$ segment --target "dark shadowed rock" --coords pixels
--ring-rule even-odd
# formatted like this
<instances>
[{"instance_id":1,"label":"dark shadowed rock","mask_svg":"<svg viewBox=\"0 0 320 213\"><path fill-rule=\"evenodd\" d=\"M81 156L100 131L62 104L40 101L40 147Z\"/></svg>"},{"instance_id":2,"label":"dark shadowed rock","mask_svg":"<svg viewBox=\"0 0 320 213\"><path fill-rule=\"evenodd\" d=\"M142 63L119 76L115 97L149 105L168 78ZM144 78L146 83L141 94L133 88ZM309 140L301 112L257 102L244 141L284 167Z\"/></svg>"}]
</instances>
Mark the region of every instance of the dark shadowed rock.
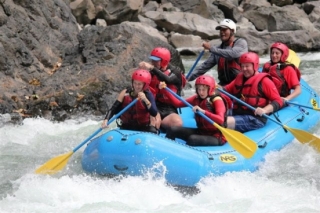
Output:
<instances>
[{"instance_id":1,"label":"dark shadowed rock","mask_svg":"<svg viewBox=\"0 0 320 213\"><path fill-rule=\"evenodd\" d=\"M42 116L56 120L63 120L70 117L70 115L82 112L93 113L97 115L105 113L108 108L115 100L118 92L130 84L131 80L131 71L138 66L139 61L147 60L152 49L157 46L167 47L172 52L172 63L177 66L183 67L178 51L168 44L165 38L155 30L137 23L124 22L124 23L107 27L89 26L82 30L73 40L77 40L77 44L64 43L64 48L56 43L59 48L55 50L56 54L46 45L42 45L33 37L36 49L43 49L43 51L38 51L25 46L25 42L18 40L19 45L13 46L9 54L1 53L8 58L2 62L5 66L10 59L10 53L14 51L18 52L17 63L21 70L14 66L14 63L1 73L2 79L7 78L6 84L2 82L7 91L1 100L1 113L8 113L18 109L21 116ZM36 57L35 54L47 56L46 60L40 57ZM19 77L20 81L13 80L12 77ZM25 88L20 90L16 88ZM47 67L47 71L43 70Z\"/></svg>"},{"instance_id":2,"label":"dark shadowed rock","mask_svg":"<svg viewBox=\"0 0 320 213\"><path fill-rule=\"evenodd\" d=\"M77 35L79 31L77 25L76 21L69 8L63 1L57 0L53 1L49 0L43 1L38 0L24 1L2 1L1 6L2 11L1 14L6 16L6 24L0 27L0 87L1 93L0 102L2 111L0 113L11 112L18 109L20 114L27 115L30 104L30 98L35 92L39 91L43 92L56 89L51 85L46 84L46 79L51 77L63 55L66 47L77 45Z\"/></svg>"},{"instance_id":3,"label":"dark shadowed rock","mask_svg":"<svg viewBox=\"0 0 320 213\"><path fill-rule=\"evenodd\" d=\"M118 24L122 22L127 21L138 20L138 14L142 9L144 1L142 0L128 0L124 1L104 0L77 0L79 1L74 1L70 3L70 7L79 24L85 25L93 23L96 18L105 19L108 25Z\"/></svg>"}]
</instances>

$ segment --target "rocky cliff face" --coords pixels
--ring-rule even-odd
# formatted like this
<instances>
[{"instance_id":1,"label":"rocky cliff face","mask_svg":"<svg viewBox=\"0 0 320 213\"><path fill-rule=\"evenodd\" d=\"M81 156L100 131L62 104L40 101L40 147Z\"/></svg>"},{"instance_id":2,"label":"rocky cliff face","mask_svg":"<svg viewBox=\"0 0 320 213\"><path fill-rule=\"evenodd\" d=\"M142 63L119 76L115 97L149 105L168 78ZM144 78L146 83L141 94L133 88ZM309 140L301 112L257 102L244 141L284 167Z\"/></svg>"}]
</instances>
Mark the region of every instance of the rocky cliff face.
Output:
<instances>
[{"instance_id":1,"label":"rocky cliff face","mask_svg":"<svg viewBox=\"0 0 320 213\"><path fill-rule=\"evenodd\" d=\"M147 60L150 51L156 46L163 46L169 48L172 54L172 63L183 68L179 54L197 54L201 49L201 43L203 39L210 39L214 44L219 42L218 33L215 29L219 21L225 18L232 18L238 24L237 36L247 38L250 50L260 53L268 53L269 45L275 41L283 41L296 51L306 51L319 50L320 38L320 1L285 1L245 0L241 1L227 0L223 1L213 0L188 0L154 1L132 0L122 1L100 0L79 0L75 1L51 0L1 0L0 8L0 114L10 114L12 119L20 120L25 117L41 116L55 120L62 120L81 113L100 115L105 113L108 108L114 101L118 92L130 83L130 74L140 61Z\"/></svg>"}]
</instances>

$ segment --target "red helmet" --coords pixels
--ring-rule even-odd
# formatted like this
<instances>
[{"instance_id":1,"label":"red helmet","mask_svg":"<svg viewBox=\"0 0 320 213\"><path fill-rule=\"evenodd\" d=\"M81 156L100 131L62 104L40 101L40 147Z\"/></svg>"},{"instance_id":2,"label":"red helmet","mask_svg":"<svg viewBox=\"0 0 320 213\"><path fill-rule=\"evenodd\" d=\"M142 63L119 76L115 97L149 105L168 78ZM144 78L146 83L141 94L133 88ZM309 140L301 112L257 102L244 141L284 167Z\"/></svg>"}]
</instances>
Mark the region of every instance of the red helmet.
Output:
<instances>
[{"instance_id":1,"label":"red helmet","mask_svg":"<svg viewBox=\"0 0 320 213\"><path fill-rule=\"evenodd\" d=\"M160 66L162 67L166 67L169 63L171 59L171 55L169 50L165 48L161 47L157 47L152 50L151 55L149 58L153 60L161 60Z\"/></svg>"},{"instance_id":2,"label":"red helmet","mask_svg":"<svg viewBox=\"0 0 320 213\"><path fill-rule=\"evenodd\" d=\"M239 61L241 66L242 63L252 63L253 65L253 67L254 71L258 71L259 67L259 57L256 53L252 52L249 52L245 53L241 55Z\"/></svg>"},{"instance_id":3,"label":"red helmet","mask_svg":"<svg viewBox=\"0 0 320 213\"><path fill-rule=\"evenodd\" d=\"M203 76L198 77L195 82L196 87L198 85L204 85L209 86L208 96L212 94L214 90L216 85L215 81L213 77L207 75L203 75Z\"/></svg>"},{"instance_id":4,"label":"red helmet","mask_svg":"<svg viewBox=\"0 0 320 213\"><path fill-rule=\"evenodd\" d=\"M135 71L134 71L132 75L132 80L135 80L140 81L145 83L144 88L143 86L143 90L147 90L145 89L149 88L149 84L151 83L151 75L149 71L140 69Z\"/></svg>"},{"instance_id":5,"label":"red helmet","mask_svg":"<svg viewBox=\"0 0 320 213\"><path fill-rule=\"evenodd\" d=\"M280 50L282 53L282 55L280 59L280 62L284 63L287 59L289 55L289 49L285 44L278 42L277 42L273 44L272 45L270 49L270 53L272 49L272 48L276 48Z\"/></svg>"}]
</instances>

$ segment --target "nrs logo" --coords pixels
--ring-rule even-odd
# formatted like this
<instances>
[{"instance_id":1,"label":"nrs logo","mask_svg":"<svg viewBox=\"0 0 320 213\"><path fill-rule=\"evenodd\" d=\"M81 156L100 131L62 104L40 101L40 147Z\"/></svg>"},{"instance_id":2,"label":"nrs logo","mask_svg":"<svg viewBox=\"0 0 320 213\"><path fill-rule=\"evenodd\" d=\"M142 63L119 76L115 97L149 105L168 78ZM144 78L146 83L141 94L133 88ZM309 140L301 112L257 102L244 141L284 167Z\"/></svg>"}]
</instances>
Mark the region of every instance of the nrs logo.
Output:
<instances>
[{"instance_id":1,"label":"nrs logo","mask_svg":"<svg viewBox=\"0 0 320 213\"><path fill-rule=\"evenodd\" d=\"M224 155L220 155L220 161L226 163L233 163L237 160L236 156L228 154L222 154Z\"/></svg>"},{"instance_id":2,"label":"nrs logo","mask_svg":"<svg viewBox=\"0 0 320 213\"><path fill-rule=\"evenodd\" d=\"M314 108L318 108L318 105L316 100L315 99L311 99L311 103Z\"/></svg>"}]
</instances>

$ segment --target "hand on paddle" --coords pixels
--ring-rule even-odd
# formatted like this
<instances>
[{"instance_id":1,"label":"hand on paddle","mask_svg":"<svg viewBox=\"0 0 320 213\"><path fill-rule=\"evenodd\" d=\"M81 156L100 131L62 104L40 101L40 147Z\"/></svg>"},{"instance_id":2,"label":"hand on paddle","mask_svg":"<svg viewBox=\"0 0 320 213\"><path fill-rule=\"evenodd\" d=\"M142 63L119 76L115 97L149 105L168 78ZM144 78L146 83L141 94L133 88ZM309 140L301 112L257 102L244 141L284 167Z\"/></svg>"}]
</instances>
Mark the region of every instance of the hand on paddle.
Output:
<instances>
[{"instance_id":1,"label":"hand on paddle","mask_svg":"<svg viewBox=\"0 0 320 213\"><path fill-rule=\"evenodd\" d=\"M151 107L151 103L147 98L144 92L139 92L138 95L138 99L142 100L147 106L149 109Z\"/></svg>"},{"instance_id":2,"label":"hand on paddle","mask_svg":"<svg viewBox=\"0 0 320 213\"><path fill-rule=\"evenodd\" d=\"M150 70L151 70L155 67L153 65L147 62L143 61L139 63L139 68L141 69Z\"/></svg>"},{"instance_id":3,"label":"hand on paddle","mask_svg":"<svg viewBox=\"0 0 320 213\"><path fill-rule=\"evenodd\" d=\"M144 92L139 92L138 95L138 99L142 100L142 101L146 102L147 100L146 96Z\"/></svg>"},{"instance_id":4,"label":"hand on paddle","mask_svg":"<svg viewBox=\"0 0 320 213\"><path fill-rule=\"evenodd\" d=\"M254 112L255 115L263 116L265 114L265 110L263 108L257 107Z\"/></svg>"},{"instance_id":5,"label":"hand on paddle","mask_svg":"<svg viewBox=\"0 0 320 213\"><path fill-rule=\"evenodd\" d=\"M197 105L192 108L192 109L194 113L200 112L204 114L205 114L205 110L204 110L200 107Z\"/></svg>"},{"instance_id":6,"label":"hand on paddle","mask_svg":"<svg viewBox=\"0 0 320 213\"><path fill-rule=\"evenodd\" d=\"M101 127L102 129L110 127L108 125L108 119L107 119L103 120L103 121L101 125Z\"/></svg>"},{"instance_id":7,"label":"hand on paddle","mask_svg":"<svg viewBox=\"0 0 320 213\"><path fill-rule=\"evenodd\" d=\"M253 108L251 109L254 110L254 114L256 115L263 116L273 112L273 106L270 104L268 104L268 105L262 108L261 107Z\"/></svg>"},{"instance_id":8,"label":"hand on paddle","mask_svg":"<svg viewBox=\"0 0 320 213\"><path fill-rule=\"evenodd\" d=\"M165 82L160 82L158 88L161 89L167 88L165 87L167 86Z\"/></svg>"},{"instance_id":9,"label":"hand on paddle","mask_svg":"<svg viewBox=\"0 0 320 213\"><path fill-rule=\"evenodd\" d=\"M202 45L204 49L210 50L211 45L210 44L209 42L203 42Z\"/></svg>"},{"instance_id":10,"label":"hand on paddle","mask_svg":"<svg viewBox=\"0 0 320 213\"><path fill-rule=\"evenodd\" d=\"M217 89L223 89L223 86L219 85L221 84L216 84L215 87Z\"/></svg>"}]
</instances>

